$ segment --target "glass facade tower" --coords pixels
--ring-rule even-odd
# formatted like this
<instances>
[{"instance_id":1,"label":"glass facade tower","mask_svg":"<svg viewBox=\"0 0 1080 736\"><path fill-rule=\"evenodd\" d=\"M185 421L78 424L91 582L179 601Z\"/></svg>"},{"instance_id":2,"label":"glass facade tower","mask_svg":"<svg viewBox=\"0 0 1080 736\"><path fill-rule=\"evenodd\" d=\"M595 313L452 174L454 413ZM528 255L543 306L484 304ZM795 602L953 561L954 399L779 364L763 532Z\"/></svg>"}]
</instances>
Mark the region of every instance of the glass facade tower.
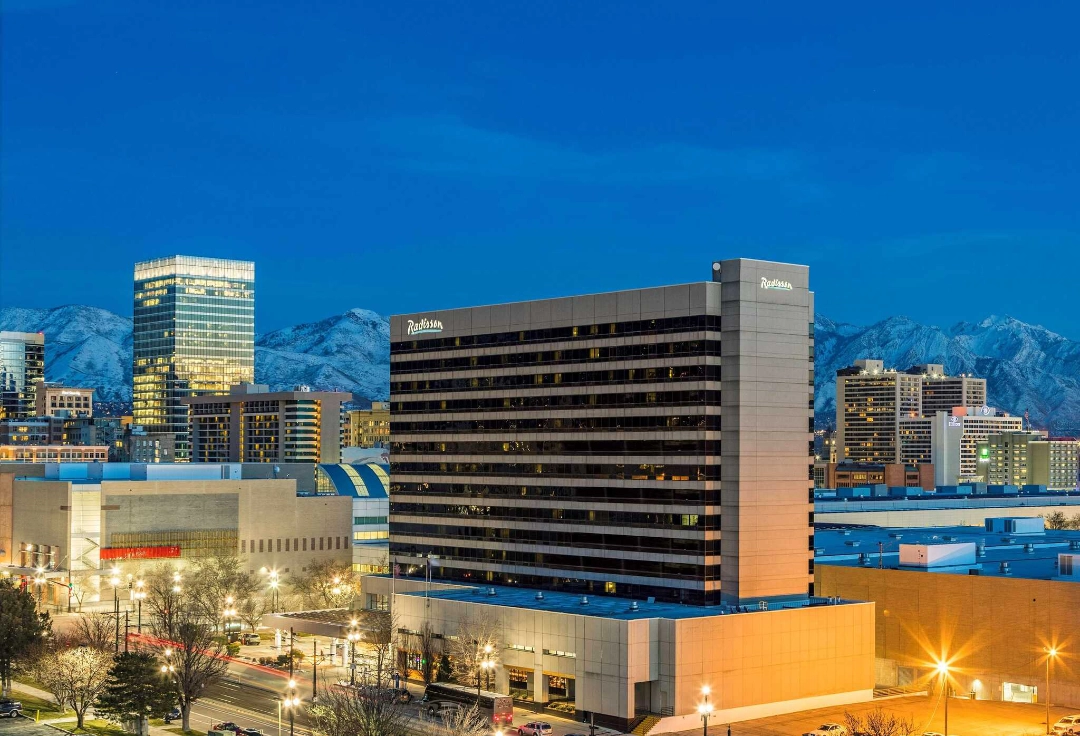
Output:
<instances>
[{"instance_id":1,"label":"glass facade tower","mask_svg":"<svg viewBox=\"0 0 1080 736\"><path fill-rule=\"evenodd\" d=\"M181 400L186 397L229 393L230 386L254 380L254 262L184 256L174 256L137 263L134 272L133 419L149 433L169 433L175 436L175 459L181 461L189 460L188 408Z\"/></svg>"},{"instance_id":2,"label":"glass facade tower","mask_svg":"<svg viewBox=\"0 0 1080 736\"><path fill-rule=\"evenodd\" d=\"M0 419L25 419L36 414L36 405L37 383L44 380L44 335L40 333L31 333L0 331Z\"/></svg>"}]
</instances>

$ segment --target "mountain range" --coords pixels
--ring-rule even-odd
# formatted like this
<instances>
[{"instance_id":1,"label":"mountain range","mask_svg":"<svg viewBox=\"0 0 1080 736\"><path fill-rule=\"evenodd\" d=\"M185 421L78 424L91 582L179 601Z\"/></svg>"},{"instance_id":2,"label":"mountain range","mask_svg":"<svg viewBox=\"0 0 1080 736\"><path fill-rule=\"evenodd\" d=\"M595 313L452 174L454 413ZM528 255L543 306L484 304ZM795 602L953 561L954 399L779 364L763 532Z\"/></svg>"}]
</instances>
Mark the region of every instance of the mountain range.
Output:
<instances>
[{"instance_id":1,"label":"mountain range","mask_svg":"<svg viewBox=\"0 0 1080 736\"><path fill-rule=\"evenodd\" d=\"M898 315L865 327L835 322L819 314L815 322L815 412L819 426L832 426L835 412L835 370L862 358L876 358L899 370L921 363L942 363L950 373L968 373L988 379L989 404L1016 414L1029 413L1033 425L1059 434L1080 430L1080 344L1046 329L1008 317L991 316L979 322L963 322L948 328L924 325ZM277 390L304 384L316 389L353 391L359 401L386 400L389 394L389 319L367 309L351 309L343 314L258 335L255 344L255 380ZM95 387L101 401L130 402L131 396L132 319L96 307L70 305L49 309L0 308L0 329L46 333L47 379Z\"/></svg>"}]
</instances>

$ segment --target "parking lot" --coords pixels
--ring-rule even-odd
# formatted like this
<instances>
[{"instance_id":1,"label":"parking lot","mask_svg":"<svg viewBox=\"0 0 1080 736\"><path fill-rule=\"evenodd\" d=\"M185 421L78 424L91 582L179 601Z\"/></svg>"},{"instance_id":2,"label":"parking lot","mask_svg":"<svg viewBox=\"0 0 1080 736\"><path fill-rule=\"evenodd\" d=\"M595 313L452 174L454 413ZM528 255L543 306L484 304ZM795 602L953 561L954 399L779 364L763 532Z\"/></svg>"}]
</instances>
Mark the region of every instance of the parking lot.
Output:
<instances>
[{"instance_id":1,"label":"parking lot","mask_svg":"<svg viewBox=\"0 0 1080 736\"><path fill-rule=\"evenodd\" d=\"M844 712L865 713L879 706L900 716L910 716L916 725L915 733L932 732L944 732L944 704L927 695L883 699L845 707L820 709L732 724L731 733L735 736L800 736L827 722L844 723ZM1040 736L1045 734L1045 706L952 698L949 704L949 736ZM1064 716L1080 710L1051 707L1051 723ZM708 729L711 735L726 736L726 724L713 722ZM679 736L699 736L703 732L699 729L682 732Z\"/></svg>"}]
</instances>

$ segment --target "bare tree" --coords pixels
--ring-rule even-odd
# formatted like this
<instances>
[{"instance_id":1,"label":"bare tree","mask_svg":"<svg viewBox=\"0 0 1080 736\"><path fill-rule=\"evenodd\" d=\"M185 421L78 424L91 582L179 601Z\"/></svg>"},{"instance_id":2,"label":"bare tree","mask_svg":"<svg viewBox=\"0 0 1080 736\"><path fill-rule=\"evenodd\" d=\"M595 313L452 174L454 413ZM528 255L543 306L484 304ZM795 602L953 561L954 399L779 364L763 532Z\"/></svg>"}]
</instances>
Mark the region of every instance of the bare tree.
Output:
<instances>
[{"instance_id":1,"label":"bare tree","mask_svg":"<svg viewBox=\"0 0 1080 736\"><path fill-rule=\"evenodd\" d=\"M326 688L320 693L318 703L312 705L309 709L315 723L315 731L323 736L405 736L410 732L407 712L398 701L384 690L369 683L364 683L356 688Z\"/></svg>"},{"instance_id":2,"label":"bare tree","mask_svg":"<svg viewBox=\"0 0 1080 736\"><path fill-rule=\"evenodd\" d=\"M243 570L243 563L238 554L217 554L196 560L184 576L183 593L185 607L194 606L202 619L213 622L216 628L220 628L223 621L223 611L230 606L238 609L248 599L260 592L261 585L257 578Z\"/></svg>"},{"instance_id":3,"label":"bare tree","mask_svg":"<svg viewBox=\"0 0 1080 736\"><path fill-rule=\"evenodd\" d=\"M914 721L909 717L900 717L880 707L861 715L845 711L845 721L849 731L853 734L863 734L867 736L907 736L914 733L916 727Z\"/></svg>"},{"instance_id":4,"label":"bare tree","mask_svg":"<svg viewBox=\"0 0 1080 736\"><path fill-rule=\"evenodd\" d=\"M36 676L54 696L61 707L70 707L75 711L78 729L82 729L86 712L105 689L109 681L109 672L113 657L103 651L85 646L76 648L52 651L41 658L35 669Z\"/></svg>"},{"instance_id":5,"label":"bare tree","mask_svg":"<svg viewBox=\"0 0 1080 736\"><path fill-rule=\"evenodd\" d=\"M1066 529L1069 523L1064 513L1060 511L1055 511L1045 516L1045 525L1047 529L1054 530L1059 530Z\"/></svg>"},{"instance_id":6,"label":"bare tree","mask_svg":"<svg viewBox=\"0 0 1080 736\"><path fill-rule=\"evenodd\" d=\"M261 621L262 616L270 611L272 600L264 595L256 593L242 600L237 608L238 616L242 621L250 627L252 632L255 632Z\"/></svg>"},{"instance_id":7,"label":"bare tree","mask_svg":"<svg viewBox=\"0 0 1080 736\"><path fill-rule=\"evenodd\" d=\"M75 646L85 646L102 651L112 651L115 646L116 621L111 613L103 612L81 613L76 619L71 629L71 637Z\"/></svg>"},{"instance_id":8,"label":"bare tree","mask_svg":"<svg viewBox=\"0 0 1080 736\"><path fill-rule=\"evenodd\" d=\"M157 641L154 646L163 660L166 674L172 681L182 715L182 729L189 730L191 705L201 697L205 689L220 679L227 670L228 663L223 657L223 645L215 640L214 623L203 616L198 609L182 605L174 611L170 611L167 619L155 621L153 625Z\"/></svg>"},{"instance_id":9,"label":"bare tree","mask_svg":"<svg viewBox=\"0 0 1080 736\"><path fill-rule=\"evenodd\" d=\"M457 633L450 641L449 652L452 658L452 670L454 679L461 685L475 685L485 660L492 661L497 657L501 636L497 618L489 612L480 612L468 616L460 621Z\"/></svg>"},{"instance_id":10,"label":"bare tree","mask_svg":"<svg viewBox=\"0 0 1080 736\"><path fill-rule=\"evenodd\" d=\"M364 631L362 635L363 640L371 650L374 656L374 686L383 687L390 679L392 668L396 628L396 618L391 612L372 610L364 612Z\"/></svg>"},{"instance_id":11,"label":"bare tree","mask_svg":"<svg viewBox=\"0 0 1080 736\"><path fill-rule=\"evenodd\" d=\"M305 608L313 609L348 608L359 591L359 581L350 564L331 561L315 561L303 567L300 572L290 577L289 584L294 594L298 597Z\"/></svg>"},{"instance_id":12,"label":"bare tree","mask_svg":"<svg viewBox=\"0 0 1080 736\"><path fill-rule=\"evenodd\" d=\"M439 640L435 638L430 623L425 622L416 637L421 663L420 673L425 685L432 683L435 678L437 664L436 660L442 653L442 648Z\"/></svg>"},{"instance_id":13,"label":"bare tree","mask_svg":"<svg viewBox=\"0 0 1080 736\"><path fill-rule=\"evenodd\" d=\"M444 715L442 727L447 736L488 736L492 730L491 721L473 704L468 708L458 708Z\"/></svg>"}]
</instances>

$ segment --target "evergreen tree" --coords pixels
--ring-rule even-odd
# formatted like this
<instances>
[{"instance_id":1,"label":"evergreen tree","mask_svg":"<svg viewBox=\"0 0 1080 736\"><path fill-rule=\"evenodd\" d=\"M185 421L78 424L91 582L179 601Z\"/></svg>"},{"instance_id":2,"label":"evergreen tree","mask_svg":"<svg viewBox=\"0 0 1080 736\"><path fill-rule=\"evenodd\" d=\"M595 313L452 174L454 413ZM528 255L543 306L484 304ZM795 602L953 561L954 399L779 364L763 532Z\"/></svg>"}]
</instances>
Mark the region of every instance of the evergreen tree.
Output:
<instances>
[{"instance_id":1,"label":"evergreen tree","mask_svg":"<svg viewBox=\"0 0 1080 736\"><path fill-rule=\"evenodd\" d=\"M109 681L104 692L98 699L95 712L119 723L137 722L137 733L143 733L143 719L163 717L176 705L176 698L171 680L162 671L162 663L151 652L131 652L119 654L109 672Z\"/></svg>"},{"instance_id":2,"label":"evergreen tree","mask_svg":"<svg viewBox=\"0 0 1080 736\"><path fill-rule=\"evenodd\" d=\"M20 589L12 579L0 579L0 691L5 695L9 694L13 668L15 664L29 655L38 645L42 644L51 628L51 622L48 613L37 614L35 597L27 590Z\"/></svg>"}]
</instances>

